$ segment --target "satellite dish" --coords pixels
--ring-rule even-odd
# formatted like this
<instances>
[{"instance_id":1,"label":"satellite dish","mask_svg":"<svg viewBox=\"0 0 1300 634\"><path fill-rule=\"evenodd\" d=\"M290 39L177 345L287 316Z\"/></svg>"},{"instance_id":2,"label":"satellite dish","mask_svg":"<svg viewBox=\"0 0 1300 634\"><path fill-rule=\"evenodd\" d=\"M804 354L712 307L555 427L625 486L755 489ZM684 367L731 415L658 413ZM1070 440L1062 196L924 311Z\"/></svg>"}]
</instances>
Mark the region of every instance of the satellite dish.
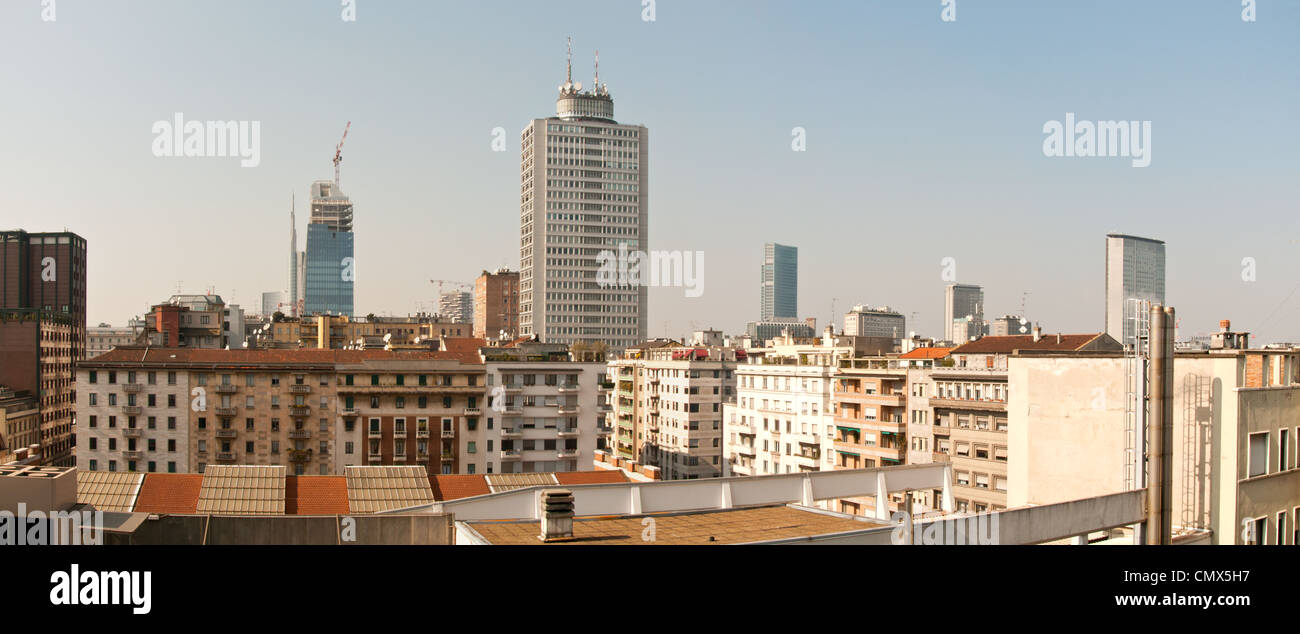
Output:
<instances>
[{"instance_id":1,"label":"satellite dish","mask_svg":"<svg viewBox=\"0 0 1300 634\"><path fill-rule=\"evenodd\" d=\"M383 338L383 340L386 344L390 342L391 338L391 333L386 333Z\"/></svg>"},{"instance_id":2,"label":"satellite dish","mask_svg":"<svg viewBox=\"0 0 1300 634\"><path fill-rule=\"evenodd\" d=\"M1027 322L1025 318L1023 317L1021 317L1019 321L1019 323L1023 326L1027 324Z\"/></svg>"},{"instance_id":3,"label":"satellite dish","mask_svg":"<svg viewBox=\"0 0 1300 634\"><path fill-rule=\"evenodd\" d=\"M579 91L583 90L582 89L582 83L580 82L576 82L572 85L574 86L574 90Z\"/></svg>"}]
</instances>

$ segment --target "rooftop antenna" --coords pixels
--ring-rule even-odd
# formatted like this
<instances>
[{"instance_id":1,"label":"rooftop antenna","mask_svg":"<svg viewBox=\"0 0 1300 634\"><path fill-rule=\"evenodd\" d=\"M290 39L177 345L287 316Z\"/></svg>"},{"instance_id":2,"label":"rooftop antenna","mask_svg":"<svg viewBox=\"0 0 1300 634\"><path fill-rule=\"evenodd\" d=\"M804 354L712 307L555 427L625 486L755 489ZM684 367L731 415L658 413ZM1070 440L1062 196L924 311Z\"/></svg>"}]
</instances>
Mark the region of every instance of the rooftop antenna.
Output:
<instances>
[{"instance_id":1,"label":"rooftop antenna","mask_svg":"<svg viewBox=\"0 0 1300 634\"><path fill-rule=\"evenodd\" d=\"M594 81L592 89L593 94L598 93L600 84L599 81L599 53L597 49L595 52L595 68Z\"/></svg>"},{"instance_id":2,"label":"rooftop antenna","mask_svg":"<svg viewBox=\"0 0 1300 634\"><path fill-rule=\"evenodd\" d=\"M571 84L572 80L572 50L571 35L567 40L566 85Z\"/></svg>"}]
</instances>

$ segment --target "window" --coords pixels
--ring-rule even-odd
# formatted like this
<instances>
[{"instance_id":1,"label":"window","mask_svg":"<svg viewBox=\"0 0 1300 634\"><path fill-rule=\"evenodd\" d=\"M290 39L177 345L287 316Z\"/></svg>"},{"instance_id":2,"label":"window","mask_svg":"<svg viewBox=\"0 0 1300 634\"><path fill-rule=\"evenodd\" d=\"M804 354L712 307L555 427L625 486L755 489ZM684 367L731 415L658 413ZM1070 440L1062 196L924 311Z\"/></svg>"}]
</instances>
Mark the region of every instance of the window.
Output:
<instances>
[{"instance_id":1,"label":"window","mask_svg":"<svg viewBox=\"0 0 1300 634\"><path fill-rule=\"evenodd\" d=\"M168 473L176 473L176 462L172 461L168 461Z\"/></svg>"},{"instance_id":2,"label":"window","mask_svg":"<svg viewBox=\"0 0 1300 634\"><path fill-rule=\"evenodd\" d=\"M1288 446L1289 438L1287 429L1281 429L1279 432L1279 454L1278 471L1286 471L1289 467L1289 461Z\"/></svg>"},{"instance_id":3,"label":"window","mask_svg":"<svg viewBox=\"0 0 1300 634\"><path fill-rule=\"evenodd\" d=\"M1248 444L1249 455L1248 460L1248 477L1264 475L1268 472L1269 435L1267 431L1258 433L1250 434Z\"/></svg>"}]
</instances>

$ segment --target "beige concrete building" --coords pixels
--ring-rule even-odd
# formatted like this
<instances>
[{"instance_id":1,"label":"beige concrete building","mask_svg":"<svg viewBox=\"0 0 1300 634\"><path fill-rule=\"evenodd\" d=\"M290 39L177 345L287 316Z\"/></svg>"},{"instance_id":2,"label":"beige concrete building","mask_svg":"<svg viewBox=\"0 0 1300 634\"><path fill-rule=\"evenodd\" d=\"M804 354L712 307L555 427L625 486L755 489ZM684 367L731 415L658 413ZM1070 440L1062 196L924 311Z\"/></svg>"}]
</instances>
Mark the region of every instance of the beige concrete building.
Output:
<instances>
[{"instance_id":1,"label":"beige concrete building","mask_svg":"<svg viewBox=\"0 0 1300 634\"><path fill-rule=\"evenodd\" d=\"M626 350L623 358L610 362L610 371L617 385L609 425L613 432L612 452L621 460L630 461L633 470L639 465L656 467L662 480L721 477L726 471L723 427L724 405L735 400L737 361L744 358L744 350L712 346L684 346L674 341L656 340Z\"/></svg>"},{"instance_id":2,"label":"beige concrete building","mask_svg":"<svg viewBox=\"0 0 1300 634\"><path fill-rule=\"evenodd\" d=\"M1297 544L1296 518L1300 516L1300 469L1296 459L1296 439L1300 432L1300 350L1260 350L1214 349L1176 354L1174 362L1173 522L1176 536L1209 530L1214 544L1237 544L1254 542L1268 544ZM1049 504L1082 496L1123 492L1127 487L1129 433L1125 427L1127 392L1126 359L1118 354L1055 353L1044 355L1015 355L1010 358L1009 379L1013 388L1008 409L1008 504Z\"/></svg>"},{"instance_id":3,"label":"beige concrete building","mask_svg":"<svg viewBox=\"0 0 1300 634\"><path fill-rule=\"evenodd\" d=\"M519 335L519 273L503 268L493 272L483 271L475 282L473 318L473 337L489 339L511 339Z\"/></svg>"},{"instance_id":4,"label":"beige concrete building","mask_svg":"<svg viewBox=\"0 0 1300 634\"><path fill-rule=\"evenodd\" d=\"M16 392L9 387L0 385L0 465L22 456L34 445L39 449L40 441L40 410L36 399L30 392Z\"/></svg>"}]
</instances>

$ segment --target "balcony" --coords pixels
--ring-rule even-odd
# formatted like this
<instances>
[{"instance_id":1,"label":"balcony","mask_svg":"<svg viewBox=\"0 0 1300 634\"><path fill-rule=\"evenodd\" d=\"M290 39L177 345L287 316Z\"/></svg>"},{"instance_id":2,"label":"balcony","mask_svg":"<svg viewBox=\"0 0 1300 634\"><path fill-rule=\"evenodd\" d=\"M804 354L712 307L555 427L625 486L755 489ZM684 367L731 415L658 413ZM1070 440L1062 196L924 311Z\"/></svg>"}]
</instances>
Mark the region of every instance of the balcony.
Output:
<instances>
[{"instance_id":1,"label":"balcony","mask_svg":"<svg viewBox=\"0 0 1300 634\"><path fill-rule=\"evenodd\" d=\"M298 463L309 462L312 458L313 449L300 450L290 449L288 452L290 462Z\"/></svg>"},{"instance_id":2,"label":"balcony","mask_svg":"<svg viewBox=\"0 0 1300 634\"><path fill-rule=\"evenodd\" d=\"M506 405L502 413L505 415L510 415L517 416L522 414L522 408L517 405Z\"/></svg>"},{"instance_id":3,"label":"balcony","mask_svg":"<svg viewBox=\"0 0 1300 634\"><path fill-rule=\"evenodd\" d=\"M440 454L442 462L454 462L454 453L445 451Z\"/></svg>"},{"instance_id":4,"label":"balcony","mask_svg":"<svg viewBox=\"0 0 1300 634\"><path fill-rule=\"evenodd\" d=\"M580 406L576 405L562 405L557 408L557 413L561 415L577 415L580 411Z\"/></svg>"},{"instance_id":5,"label":"balcony","mask_svg":"<svg viewBox=\"0 0 1300 634\"><path fill-rule=\"evenodd\" d=\"M558 454L557 454L559 458L576 458L580 455L580 450L576 448L570 449L566 448L558 450Z\"/></svg>"},{"instance_id":6,"label":"balcony","mask_svg":"<svg viewBox=\"0 0 1300 634\"><path fill-rule=\"evenodd\" d=\"M383 464L383 459L382 454L375 452L369 452L367 459L368 464Z\"/></svg>"},{"instance_id":7,"label":"balcony","mask_svg":"<svg viewBox=\"0 0 1300 634\"><path fill-rule=\"evenodd\" d=\"M217 407L213 409L217 416L226 417L232 417L237 415L237 407Z\"/></svg>"},{"instance_id":8,"label":"balcony","mask_svg":"<svg viewBox=\"0 0 1300 634\"><path fill-rule=\"evenodd\" d=\"M603 414L613 413L613 407L606 403L602 403L597 405L596 412Z\"/></svg>"},{"instance_id":9,"label":"balcony","mask_svg":"<svg viewBox=\"0 0 1300 634\"><path fill-rule=\"evenodd\" d=\"M1004 401L995 401L987 399L983 400L931 397L929 405L933 408L944 408L962 410L971 410L1003 412L1007 411L1007 403Z\"/></svg>"},{"instance_id":10,"label":"balcony","mask_svg":"<svg viewBox=\"0 0 1300 634\"><path fill-rule=\"evenodd\" d=\"M557 430L557 438L575 438L579 436L579 432L577 428L561 428Z\"/></svg>"},{"instance_id":11,"label":"balcony","mask_svg":"<svg viewBox=\"0 0 1300 634\"><path fill-rule=\"evenodd\" d=\"M506 394L518 394L522 392L523 388L522 384L507 384L502 386Z\"/></svg>"},{"instance_id":12,"label":"balcony","mask_svg":"<svg viewBox=\"0 0 1300 634\"><path fill-rule=\"evenodd\" d=\"M121 408L122 412L127 415L140 415L142 412L142 406L132 406L128 405Z\"/></svg>"},{"instance_id":13,"label":"balcony","mask_svg":"<svg viewBox=\"0 0 1300 634\"><path fill-rule=\"evenodd\" d=\"M455 437L455 433L454 429L442 429L441 432L440 437L446 439L450 439Z\"/></svg>"},{"instance_id":14,"label":"balcony","mask_svg":"<svg viewBox=\"0 0 1300 634\"><path fill-rule=\"evenodd\" d=\"M612 428L604 426L599 426L595 429L598 436L610 436L613 432Z\"/></svg>"},{"instance_id":15,"label":"balcony","mask_svg":"<svg viewBox=\"0 0 1300 634\"><path fill-rule=\"evenodd\" d=\"M237 388L234 384L221 384L214 387L214 392L221 394L232 394L236 392Z\"/></svg>"},{"instance_id":16,"label":"balcony","mask_svg":"<svg viewBox=\"0 0 1300 634\"><path fill-rule=\"evenodd\" d=\"M598 391L606 392L611 390L614 388L614 384L612 381L604 380L603 379L599 381L598 380L597 385Z\"/></svg>"},{"instance_id":17,"label":"balcony","mask_svg":"<svg viewBox=\"0 0 1300 634\"><path fill-rule=\"evenodd\" d=\"M562 384L557 387L556 392L562 394L566 394L577 393L581 388L576 384Z\"/></svg>"},{"instance_id":18,"label":"balcony","mask_svg":"<svg viewBox=\"0 0 1300 634\"><path fill-rule=\"evenodd\" d=\"M145 453L141 451L124 450L122 453L123 458L127 460L141 460L145 458Z\"/></svg>"},{"instance_id":19,"label":"balcony","mask_svg":"<svg viewBox=\"0 0 1300 634\"><path fill-rule=\"evenodd\" d=\"M237 431L232 428L221 428L214 431L215 437L220 438L231 439L237 437Z\"/></svg>"},{"instance_id":20,"label":"balcony","mask_svg":"<svg viewBox=\"0 0 1300 634\"><path fill-rule=\"evenodd\" d=\"M352 407L347 408L343 408L341 411L341 415L345 418L354 418L358 416L359 412L358 408Z\"/></svg>"},{"instance_id":21,"label":"balcony","mask_svg":"<svg viewBox=\"0 0 1300 634\"><path fill-rule=\"evenodd\" d=\"M131 428L130 427L122 429L122 435L127 438L138 438L142 437L143 429L141 428Z\"/></svg>"},{"instance_id":22,"label":"balcony","mask_svg":"<svg viewBox=\"0 0 1300 634\"><path fill-rule=\"evenodd\" d=\"M300 440L310 439L311 435L311 431L304 429L294 429L287 434L290 439L302 439Z\"/></svg>"},{"instance_id":23,"label":"balcony","mask_svg":"<svg viewBox=\"0 0 1300 634\"><path fill-rule=\"evenodd\" d=\"M756 451L753 446L747 445L741 445L737 450L737 454L750 456L756 456Z\"/></svg>"},{"instance_id":24,"label":"balcony","mask_svg":"<svg viewBox=\"0 0 1300 634\"><path fill-rule=\"evenodd\" d=\"M513 449L509 450L504 449L500 451L500 458L503 460L521 460L521 451Z\"/></svg>"},{"instance_id":25,"label":"balcony","mask_svg":"<svg viewBox=\"0 0 1300 634\"><path fill-rule=\"evenodd\" d=\"M291 416L298 417L305 417L310 415L310 407L306 406L290 406L289 408Z\"/></svg>"},{"instance_id":26,"label":"balcony","mask_svg":"<svg viewBox=\"0 0 1300 634\"><path fill-rule=\"evenodd\" d=\"M307 394L311 392L311 386L306 384L294 384L289 386L289 392L292 394Z\"/></svg>"},{"instance_id":27,"label":"balcony","mask_svg":"<svg viewBox=\"0 0 1300 634\"><path fill-rule=\"evenodd\" d=\"M417 429L416 434L417 438L430 438L430 431L427 427L423 429Z\"/></svg>"},{"instance_id":28,"label":"balcony","mask_svg":"<svg viewBox=\"0 0 1300 634\"><path fill-rule=\"evenodd\" d=\"M464 410L464 416L481 416L482 412L481 408L473 407L475 408L467 407Z\"/></svg>"},{"instance_id":29,"label":"balcony","mask_svg":"<svg viewBox=\"0 0 1300 634\"><path fill-rule=\"evenodd\" d=\"M500 432L500 436L507 439L522 438L522 431L517 428L507 428L503 427Z\"/></svg>"},{"instance_id":30,"label":"balcony","mask_svg":"<svg viewBox=\"0 0 1300 634\"><path fill-rule=\"evenodd\" d=\"M122 384L123 391L126 393L138 393L142 391L144 387L144 384L134 383Z\"/></svg>"},{"instance_id":31,"label":"balcony","mask_svg":"<svg viewBox=\"0 0 1300 634\"><path fill-rule=\"evenodd\" d=\"M219 462L234 462L237 458L235 452L217 452L215 455L216 460Z\"/></svg>"}]
</instances>

